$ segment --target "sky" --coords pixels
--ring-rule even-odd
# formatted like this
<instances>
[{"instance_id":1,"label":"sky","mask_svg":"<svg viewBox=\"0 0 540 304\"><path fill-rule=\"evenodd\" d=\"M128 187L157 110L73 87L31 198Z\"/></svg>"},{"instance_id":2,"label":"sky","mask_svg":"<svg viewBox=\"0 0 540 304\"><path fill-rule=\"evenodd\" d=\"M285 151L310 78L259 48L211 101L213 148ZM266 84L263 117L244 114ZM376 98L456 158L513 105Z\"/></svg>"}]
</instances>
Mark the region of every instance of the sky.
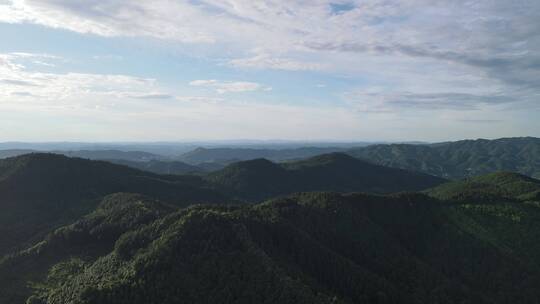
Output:
<instances>
[{"instance_id":1,"label":"sky","mask_svg":"<svg viewBox=\"0 0 540 304\"><path fill-rule=\"evenodd\" d=\"M0 0L0 141L177 141L226 139L364 141L435 141L522 136L540 136L540 1L524 0L452 0L274 0L270 1L240 0Z\"/></svg>"}]
</instances>

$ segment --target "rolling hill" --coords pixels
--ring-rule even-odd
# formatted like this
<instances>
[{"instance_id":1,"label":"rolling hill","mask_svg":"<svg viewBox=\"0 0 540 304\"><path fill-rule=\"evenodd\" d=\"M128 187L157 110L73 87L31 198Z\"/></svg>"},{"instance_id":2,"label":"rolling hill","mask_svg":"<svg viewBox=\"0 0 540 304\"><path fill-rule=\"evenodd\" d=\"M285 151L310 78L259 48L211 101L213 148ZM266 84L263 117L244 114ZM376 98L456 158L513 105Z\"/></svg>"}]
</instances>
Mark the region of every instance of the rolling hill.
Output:
<instances>
[{"instance_id":1,"label":"rolling hill","mask_svg":"<svg viewBox=\"0 0 540 304\"><path fill-rule=\"evenodd\" d=\"M21 304L254 303L450 303L538 303L540 299L540 181L519 173L499 172L452 182L425 174L376 165L341 153L330 153L303 160L278 164L264 159L239 162L204 177L160 175L102 161L95 161L52 154L31 154L0 160L0 287L0 303ZM338 194L359 191L381 193L422 190L434 186L420 193L374 194L358 193ZM251 201L270 199L258 204L240 204L229 196Z\"/></svg>"},{"instance_id":2,"label":"rolling hill","mask_svg":"<svg viewBox=\"0 0 540 304\"><path fill-rule=\"evenodd\" d=\"M35 153L37 151L25 149L8 149L6 150L0 150L0 159L18 156L31 153Z\"/></svg>"},{"instance_id":3,"label":"rolling hill","mask_svg":"<svg viewBox=\"0 0 540 304\"><path fill-rule=\"evenodd\" d=\"M518 201L537 200L540 198L540 180L516 173L508 172L498 172L443 184L426 192L437 198L441 199L454 201L483 202Z\"/></svg>"},{"instance_id":4,"label":"rolling hill","mask_svg":"<svg viewBox=\"0 0 540 304\"><path fill-rule=\"evenodd\" d=\"M105 150L75 150L73 151L52 151L52 153L61 154L69 157L73 157L89 159L94 160L103 160L116 159L130 161L140 161L138 162L163 159L165 157L154 154L146 152L136 151Z\"/></svg>"},{"instance_id":5,"label":"rolling hill","mask_svg":"<svg viewBox=\"0 0 540 304\"><path fill-rule=\"evenodd\" d=\"M343 151L347 148L327 147L307 147L287 149L278 149L234 148L203 148L201 147L181 155L179 160L196 165L202 163L214 163L229 164L233 162L243 161L264 158L276 162L288 160L302 159L322 154Z\"/></svg>"},{"instance_id":6,"label":"rolling hill","mask_svg":"<svg viewBox=\"0 0 540 304\"><path fill-rule=\"evenodd\" d=\"M188 174L201 173L205 172L205 169L182 162L178 161L163 161L159 160L141 161L133 161L118 159L105 159L109 162L126 166L158 174L171 175L181 175Z\"/></svg>"},{"instance_id":7,"label":"rolling hill","mask_svg":"<svg viewBox=\"0 0 540 304\"><path fill-rule=\"evenodd\" d=\"M60 224L64 224L92 210L103 196L117 192L135 192L148 195L179 206L186 206L190 204L208 202L216 203L226 201L225 197L214 190L212 186L200 178L193 176L162 176L106 162L72 158L54 154L28 154L22 156L0 160L0 206L3 210L0 214L0 255L6 253L8 249L33 241L39 236Z\"/></svg>"},{"instance_id":8,"label":"rolling hill","mask_svg":"<svg viewBox=\"0 0 540 304\"><path fill-rule=\"evenodd\" d=\"M363 192L386 193L405 191L419 191L442 183L446 180L425 174L375 165L341 153L333 153L313 157L307 160L278 164L265 159L259 159L234 163L219 171L213 172L206 176L207 180L228 190L231 195L235 195L248 200L263 200L275 196L289 194L294 192L313 191Z\"/></svg>"},{"instance_id":9,"label":"rolling hill","mask_svg":"<svg viewBox=\"0 0 540 304\"><path fill-rule=\"evenodd\" d=\"M355 157L373 162L381 165L418 171L433 175L451 179L457 179L501 171L511 171L534 177L540 177L540 138L528 137L521 138L503 138L495 140L467 140L426 145L395 144L387 145L376 145L360 148L352 149L346 152Z\"/></svg>"},{"instance_id":10,"label":"rolling hill","mask_svg":"<svg viewBox=\"0 0 540 304\"><path fill-rule=\"evenodd\" d=\"M0 290L0 301L7 303L57 304L222 303L537 303L540 299L540 292L537 287L540 282L540 248L535 239L539 234L540 209L534 205L510 204L513 211L522 213L519 222L508 212L503 214L435 200L420 194L404 194L389 196L377 196L362 194L304 193L247 206L195 206L184 209L177 209L138 195L118 194L106 198L96 210L73 224L57 229L34 246L0 260L0 285L9 284L10 288ZM519 234L528 229L528 234Z\"/></svg>"}]
</instances>

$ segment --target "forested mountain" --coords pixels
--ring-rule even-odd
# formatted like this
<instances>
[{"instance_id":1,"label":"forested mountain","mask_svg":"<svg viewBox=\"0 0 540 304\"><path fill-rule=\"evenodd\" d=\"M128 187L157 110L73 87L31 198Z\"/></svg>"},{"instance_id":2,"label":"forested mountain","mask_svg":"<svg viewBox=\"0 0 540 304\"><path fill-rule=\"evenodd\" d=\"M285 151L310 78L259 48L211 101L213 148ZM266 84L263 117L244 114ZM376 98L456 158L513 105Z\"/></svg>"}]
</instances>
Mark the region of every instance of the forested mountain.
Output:
<instances>
[{"instance_id":1,"label":"forested mountain","mask_svg":"<svg viewBox=\"0 0 540 304\"><path fill-rule=\"evenodd\" d=\"M107 160L114 159L130 161L149 161L154 160L163 159L163 156L158 155L146 152L136 151L130 151L108 150L76 150L74 151L53 151L53 153L61 154L66 156L82 158L96 160Z\"/></svg>"},{"instance_id":2,"label":"forested mountain","mask_svg":"<svg viewBox=\"0 0 540 304\"><path fill-rule=\"evenodd\" d=\"M64 155L70 157L75 157L96 160L106 160L113 159L118 160L135 161L139 162L163 159L165 157L150 153L138 151L103 150L53 150L45 152L41 151L25 149L11 149L9 150L0 150L0 159L5 158L18 156L33 153L51 153Z\"/></svg>"},{"instance_id":3,"label":"forested mountain","mask_svg":"<svg viewBox=\"0 0 540 304\"><path fill-rule=\"evenodd\" d=\"M365 146L363 142L361 147L353 148L349 146L327 147L279 148L244 148L235 146L218 148L199 148L178 156L164 156L146 152L111 150L90 150L52 151L56 153L76 157L98 160L109 160L140 169L162 174L181 174L202 171L212 171L219 170L235 162L263 158L276 162L295 161L333 152L343 152L355 157L380 165L417 171L449 179L458 179L500 171L506 171L515 172L534 177L540 177L540 138L524 137L522 138L504 138L493 140L468 140L430 144L381 144ZM21 149L17 150L0 150L0 158L10 157L33 152L33 150ZM196 167L187 167L180 163L185 163ZM146 146L142 144L138 147L142 149Z\"/></svg>"},{"instance_id":4,"label":"forested mountain","mask_svg":"<svg viewBox=\"0 0 540 304\"><path fill-rule=\"evenodd\" d=\"M350 155L382 165L418 171L446 178L457 179L501 171L511 171L535 177L540 177L540 138L525 137L523 138L505 138L494 140L467 140L427 145L392 144L388 145L375 145L362 148L352 149L346 152Z\"/></svg>"},{"instance_id":5,"label":"forested mountain","mask_svg":"<svg viewBox=\"0 0 540 304\"><path fill-rule=\"evenodd\" d=\"M259 159L234 163L219 171L213 172L206 176L207 180L229 190L230 195L235 195L248 200L263 200L274 196L306 191L328 191L351 192L358 191L380 193L387 193L403 191L413 191L422 190L443 183L443 179L428 175L399 169L390 168L372 164L341 153L331 153L310 158L306 160L277 164L265 159Z\"/></svg>"},{"instance_id":6,"label":"forested mountain","mask_svg":"<svg viewBox=\"0 0 540 304\"><path fill-rule=\"evenodd\" d=\"M178 206L187 206L194 203L224 203L230 201L228 197L251 201L255 201L300 191L318 191L327 190L349 192L356 191L381 192L395 192L405 190L420 190L442 183L441 179L426 175L372 165L342 154L333 154L316 157L309 160L280 165L264 160L257 160L234 164L223 170L206 176L208 177L160 175L102 161L94 161L77 158L71 158L55 154L28 154L22 156L0 160L0 203L3 211L0 215L0 256L11 249L33 242L48 230L71 221L92 210L103 196L117 192L134 192L144 194Z\"/></svg>"},{"instance_id":7,"label":"forested mountain","mask_svg":"<svg viewBox=\"0 0 540 304\"><path fill-rule=\"evenodd\" d=\"M67 157L55 154L31 154L0 160L0 304L16 304L264 303L539 303L540 297L540 181L518 173L501 172L450 182L429 175L372 164L342 153L331 153L303 160L277 164L263 158L235 163L206 177L160 175L106 162ZM422 189L435 186L422 192L381 195L357 193L341 194L336 192L368 191L381 193ZM243 204L231 198L254 201L279 196L258 204Z\"/></svg>"},{"instance_id":8,"label":"forested mountain","mask_svg":"<svg viewBox=\"0 0 540 304\"><path fill-rule=\"evenodd\" d=\"M53 150L45 152L41 151L25 149L11 149L9 150L0 150L0 159L3 158L13 157L33 153L50 153L59 154L71 157L76 157L95 160L105 160L114 159L130 161L136 161L138 162L155 160L164 159L164 156L162 156L146 152L136 151L105 150Z\"/></svg>"},{"instance_id":9,"label":"forested mountain","mask_svg":"<svg viewBox=\"0 0 540 304\"><path fill-rule=\"evenodd\" d=\"M124 191L146 194L177 205L186 206L193 203L206 202L220 203L227 200L199 177L191 176L166 177L101 161L93 161L52 154L28 154L22 156L0 160L0 225L0 255L4 254L8 249L33 240L39 235L51 228L70 221L92 210L103 196L112 193Z\"/></svg>"},{"instance_id":10,"label":"forested mountain","mask_svg":"<svg viewBox=\"0 0 540 304\"><path fill-rule=\"evenodd\" d=\"M447 183L434 188L426 192L440 199L465 202L470 201L479 202L521 201L534 200L540 201L540 180L516 173L508 172L499 172Z\"/></svg>"},{"instance_id":11,"label":"forested mountain","mask_svg":"<svg viewBox=\"0 0 540 304\"><path fill-rule=\"evenodd\" d=\"M4 258L0 263L0 284L12 287L0 290L0 302L40 304L203 303L537 303L540 299L540 247L537 241L540 236L540 210L537 204L509 202L484 204L471 202L467 204L439 201L421 194L404 194L389 196L376 196L363 194L305 193L248 206L195 206L179 210L139 195L117 194L106 198L96 210L73 224L56 230L35 246Z\"/></svg>"},{"instance_id":12,"label":"forested mountain","mask_svg":"<svg viewBox=\"0 0 540 304\"><path fill-rule=\"evenodd\" d=\"M180 175L198 173L202 173L206 171L206 169L178 161L162 161L158 160L142 161L133 161L118 159L108 159L107 161L117 164L119 164L138 169L159 174L167 174Z\"/></svg>"},{"instance_id":13,"label":"forested mountain","mask_svg":"<svg viewBox=\"0 0 540 304\"><path fill-rule=\"evenodd\" d=\"M7 150L0 150L0 159L18 156L35 152L34 150L20 149L9 149Z\"/></svg>"},{"instance_id":14,"label":"forested mountain","mask_svg":"<svg viewBox=\"0 0 540 304\"><path fill-rule=\"evenodd\" d=\"M282 149L266 149L244 148L199 148L181 155L179 159L190 164L211 163L217 163L228 164L233 162L250 160L264 158L269 160L278 162L280 161L301 159L323 154L342 151L346 150L346 148L332 147L302 147L304 148Z\"/></svg>"}]
</instances>

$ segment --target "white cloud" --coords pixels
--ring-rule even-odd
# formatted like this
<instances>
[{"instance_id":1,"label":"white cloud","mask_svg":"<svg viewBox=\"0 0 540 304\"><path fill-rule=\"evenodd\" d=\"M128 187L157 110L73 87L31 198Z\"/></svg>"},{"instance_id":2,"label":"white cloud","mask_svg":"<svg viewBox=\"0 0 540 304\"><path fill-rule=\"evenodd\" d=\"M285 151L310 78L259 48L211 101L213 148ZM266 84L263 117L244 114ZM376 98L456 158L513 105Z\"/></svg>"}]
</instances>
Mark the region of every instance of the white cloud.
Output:
<instances>
[{"instance_id":1,"label":"white cloud","mask_svg":"<svg viewBox=\"0 0 540 304\"><path fill-rule=\"evenodd\" d=\"M538 109L540 92L540 1L494 1L369 0L353 0L338 8L331 5L345 1L315 0L277 0L255 1L250 0L148 1L106 0L11 0L0 2L0 22L29 23L110 37L150 37L184 45L203 45L204 53L193 55L215 59L224 65L245 69L267 69L287 71L315 71L332 76L328 91L338 82L348 91L343 98L349 107L364 113L379 112L378 118L421 109L424 113L425 127L437 118L455 121L470 119L459 116L439 117L437 113L447 111L487 115L498 109ZM37 57L33 54L0 54L0 101L5 105L20 106L31 101L53 104L85 103L89 105L122 98L136 104L154 103L143 99L166 99L171 94L154 80L122 75L101 75L78 73L57 74L28 71L25 66L31 63L45 67L55 64L55 58ZM190 85L208 88L221 94L219 98L190 96L171 98L191 107L186 113L199 117L207 109L213 111L229 105L222 105L227 93L271 90L266 86L255 82L243 81L195 80ZM244 106L237 105L234 110L250 112ZM296 127L310 125L300 121ZM22 102L7 102L15 98Z\"/></svg>"},{"instance_id":2,"label":"white cloud","mask_svg":"<svg viewBox=\"0 0 540 304\"><path fill-rule=\"evenodd\" d=\"M229 81L207 80L194 80L188 84L192 86L197 86L210 87L216 90L219 94L230 93L234 93L256 91L269 91L273 88L266 86L262 85L258 83L253 82L241 81Z\"/></svg>"},{"instance_id":3,"label":"white cloud","mask_svg":"<svg viewBox=\"0 0 540 304\"><path fill-rule=\"evenodd\" d=\"M0 54L0 101L5 107L43 109L47 108L70 107L91 107L98 106L102 103L107 104L114 100L130 98L139 99L170 99L175 97L161 91L155 79L142 78L125 75L91 74L85 73L47 73L27 69L25 60L32 62L37 58L58 58L50 55L19 53ZM23 102L19 102L19 98L24 98Z\"/></svg>"},{"instance_id":4,"label":"white cloud","mask_svg":"<svg viewBox=\"0 0 540 304\"><path fill-rule=\"evenodd\" d=\"M97 1L75 0L12 0L0 5L0 22L32 23L84 33L106 36L150 37L188 44L211 44L204 49L208 56L227 54L226 62L233 67L295 71L321 71L373 79L384 71L382 79L374 79L379 82L389 82L401 92L409 89L401 83L423 76L424 64L439 66L439 71L468 67L468 75L484 78L482 86L491 86L501 81L505 83L505 90L510 91L526 87L540 89L540 35L540 1L522 1L517 5L505 0L484 1L372 0L361 0L347 2L326 0L309 1L297 0L285 1L277 0L255 1L250 0L150 1L106 0ZM447 84L443 91L463 91ZM442 80L432 84L438 86L445 85ZM395 76L395 71L400 71L400 77Z\"/></svg>"},{"instance_id":5,"label":"white cloud","mask_svg":"<svg viewBox=\"0 0 540 304\"><path fill-rule=\"evenodd\" d=\"M286 58L275 58L270 55L266 54L260 54L253 57L236 59L230 60L229 64L235 67L247 68L270 69L282 70L295 71L312 71L323 70L328 66L320 63L308 62L304 62Z\"/></svg>"},{"instance_id":6,"label":"white cloud","mask_svg":"<svg viewBox=\"0 0 540 304\"><path fill-rule=\"evenodd\" d=\"M153 93L143 94L139 94L128 96L131 98L139 99L156 100L162 100L173 99L176 97L174 96L169 94L157 92Z\"/></svg>"},{"instance_id":7,"label":"white cloud","mask_svg":"<svg viewBox=\"0 0 540 304\"><path fill-rule=\"evenodd\" d=\"M216 80L194 80L189 83L189 85L194 86L205 86L214 85L218 83L218 81Z\"/></svg>"}]
</instances>

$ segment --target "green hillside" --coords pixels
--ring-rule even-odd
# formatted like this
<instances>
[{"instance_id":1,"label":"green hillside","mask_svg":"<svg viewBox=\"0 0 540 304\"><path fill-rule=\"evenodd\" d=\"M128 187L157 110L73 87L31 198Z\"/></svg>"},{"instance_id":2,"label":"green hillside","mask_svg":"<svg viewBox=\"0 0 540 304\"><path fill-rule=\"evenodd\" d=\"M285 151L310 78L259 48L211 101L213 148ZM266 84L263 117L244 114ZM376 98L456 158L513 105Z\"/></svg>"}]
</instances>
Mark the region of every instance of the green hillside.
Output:
<instances>
[{"instance_id":1,"label":"green hillside","mask_svg":"<svg viewBox=\"0 0 540 304\"><path fill-rule=\"evenodd\" d=\"M413 145L405 144L375 145L362 148L350 149L347 154L382 165L418 171L437 176L453 179L458 179L501 171L509 171L540 178L540 138L528 137L522 138L505 138L494 140L467 140L429 145Z\"/></svg>"},{"instance_id":2,"label":"green hillside","mask_svg":"<svg viewBox=\"0 0 540 304\"><path fill-rule=\"evenodd\" d=\"M2 209L0 216L0 256L9 249L34 240L56 226L67 223L93 210L103 196L117 192L135 192L145 194L181 206L205 202L222 202L227 200L224 196L214 191L210 185L197 177L166 177L100 161L93 161L50 154L30 154L22 156L0 160L0 205Z\"/></svg>"},{"instance_id":3,"label":"green hillside","mask_svg":"<svg viewBox=\"0 0 540 304\"><path fill-rule=\"evenodd\" d=\"M150 172L158 174L162 174L169 175L169 174L176 175L192 174L201 173L205 171L205 170L196 166L190 165L186 163L178 161L163 161L159 160L141 161L133 161L118 159L106 159L106 161Z\"/></svg>"},{"instance_id":4,"label":"green hillside","mask_svg":"<svg viewBox=\"0 0 540 304\"><path fill-rule=\"evenodd\" d=\"M540 181L517 173L501 172L441 184L444 180L423 174L371 164L344 154L334 153L304 160L280 164L261 159L236 163L207 177L159 175L101 161L93 161L50 154L32 154L0 161L0 193L3 212L0 216L0 303L18 304L257 303L506 303L540 303ZM314 190L391 192L422 189L431 184L438 185L421 193L410 192L386 195L327 192L301 192ZM214 189L220 189L235 197L252 200L277 196L260 204L238 204Z\"/></svg>"},{"instance_id":5,"label":"green hillside","mask_svg":"<svg viewBox=\"0 0 540 304\"><path fill-rule=\"evenodd\" d=\"M455 201L484 202L519 201L535 200L540 192L540 180L535 179L524 175L508 172L498 172L463 180L450 182L439 186L429 190L429 194L440 199L451 200Z\"/></svg>"},{"instance_id":6,"label":"green hillside","mask_svg":"<svg viewBox=\"0 0 540 304\"><path fill-rule=\"evenodd\" d=\"M404 194L392 196L375 196L363 194L304 193L252 206L234 207L198 206L178 210L139 196L121 194L110 197L94 212L74 224L57 230L35 246L5 259L0 264L0 282L18 282L0 292L0 301L18 304L30 297L27 303L83 303L87 304L188 303L537 303L540 299L539 247L534 240L540 236L538 222L540 211L537 206L506 204L504 208L521 214L520 220L477 208L437 201L420 194ZM24 280L33 282L30 289L24 287ZM531 231L527 235L520 234L525 228Z\"/></svg>"},{"instance_id":7,"label":"green hillside","mask_svg":"<svg viewBox=\"0 0 540 304\"><path fill-rule=\"evenodd\" d=\"M423 174L371 164L341 153L334 153L317 156L306 160L279 164L263 159L259 159L231 164L222 170L210 173L206 178L211 182L221 186L233 194L248 200L262 200L275 196L289 194L294 192L313 191L364 192L385 193L422 190L443 183L443 179Z\"/></svg>"},{"instance_id":8,"label":"green hillside","mask_svg":"<svg viewBox=\"0 0 540 304\"><path fill-rule=\"evenodd\" d=\"M311 157L322 154L342 151L346 148L328 147L307 147L283 149L275 148L271 149L257 148L242 148L238 147L224 148L202 148L200 147L192 151L183 154L179 156L179 160L195 165L203 163L219 163L228 164L232 162L258 159L263 158L275 161L293 160Z\"/></svg>"}]
</instances>

